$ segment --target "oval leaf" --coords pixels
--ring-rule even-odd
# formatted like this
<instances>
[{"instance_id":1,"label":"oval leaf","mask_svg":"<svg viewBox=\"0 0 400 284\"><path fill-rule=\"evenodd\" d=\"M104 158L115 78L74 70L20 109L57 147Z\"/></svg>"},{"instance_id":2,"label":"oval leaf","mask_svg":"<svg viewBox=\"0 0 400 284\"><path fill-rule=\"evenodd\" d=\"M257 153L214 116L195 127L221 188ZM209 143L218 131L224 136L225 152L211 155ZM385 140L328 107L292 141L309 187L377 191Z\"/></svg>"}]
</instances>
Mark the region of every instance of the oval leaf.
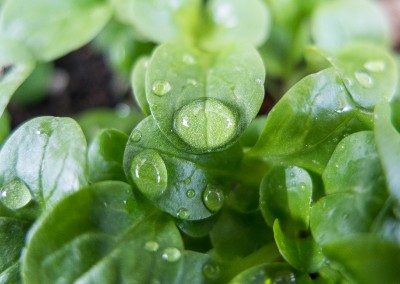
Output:
<instances>
[{"instance_id":1,"label":"oval leaf","mask_svg":"<svg viewBox=\"0 0 400 284\"><path fill-rule=\"evenodd\" d=\"M146 115L150 115L150 110L148 102L146 97L145 82L147 68L149 61L149 57L143 57L138 59L135 64L131 76L131 83L135 100L142 111Z\"/></svg>"}]
</instances>

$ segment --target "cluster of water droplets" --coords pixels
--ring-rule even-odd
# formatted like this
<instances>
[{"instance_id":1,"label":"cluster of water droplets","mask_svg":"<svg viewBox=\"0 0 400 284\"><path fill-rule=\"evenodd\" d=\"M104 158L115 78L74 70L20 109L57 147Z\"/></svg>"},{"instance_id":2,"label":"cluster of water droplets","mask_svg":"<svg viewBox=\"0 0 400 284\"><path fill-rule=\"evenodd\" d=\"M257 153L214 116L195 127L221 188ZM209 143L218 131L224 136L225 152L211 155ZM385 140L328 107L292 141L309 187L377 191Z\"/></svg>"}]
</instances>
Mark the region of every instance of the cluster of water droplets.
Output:
<instances>
[{"instance_id":1,"label":"cluster of water droplets","mask_svg":"<svg viewBox=\"0 0 400 284\"><path fill-rule=\"evenodd\" d=\"M165 247L161 253L161 258L163 261L170 262L175 262L179 260L181 258L182 254L180 250L178 248L174 247ZM150 240L145 243L144 248L147 252L151 253L155 253L159 251L160 247L160 245L157 241L151 240Z\"/></svg>"}]
</instances>

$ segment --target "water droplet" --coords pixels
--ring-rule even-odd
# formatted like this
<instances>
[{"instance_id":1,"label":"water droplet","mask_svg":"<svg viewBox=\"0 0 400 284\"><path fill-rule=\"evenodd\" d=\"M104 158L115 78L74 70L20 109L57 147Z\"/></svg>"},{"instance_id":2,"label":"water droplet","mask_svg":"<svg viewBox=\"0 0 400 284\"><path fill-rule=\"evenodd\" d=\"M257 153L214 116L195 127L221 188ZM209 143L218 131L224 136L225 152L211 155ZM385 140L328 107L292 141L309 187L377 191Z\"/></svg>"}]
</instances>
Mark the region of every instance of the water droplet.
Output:
<instances>
[{"instance_id":1,"label":"water droplet","mask_svg":"<svg viewBox=\"0 0 400 284\"><path fill-rule=\"evenodd\" d=\"M275 284L292 284L296 283L296 278L293 272L287 271L283 271L278 273L280 274L278 275L276 275L272 283Z\"/></svg>"},{"instance_id":2,"label":"water droplet","mask_svg":"<svg viewBox=\"0 0 400 284\"><path fill-rule=\"evenodd\" d=\"M176 132L183 141L195 148L200 149L214 149L222 146L228 143L234 136L236 132L237 119L233 111L217 99L209 98L194 101L180 109L175 116L174 124L174 128Z\"/></svg>"},{"instance_id":3,"label":"water droplet","mask_svg":"<svg viewBox=\"0 0 400 284\"><path fill-rule=\"evenodd\" d=\"M215 212L219 211L222 208L224 200L224 194L222 190L216 186L212 185L207 185L202 197L205 205L210 211Z\"/></svg>"},{"instance_id":4,"label":"water droplet","mask_svg":"<svg viewBox=\"0 0 400 284\"><path fill-rule=\"evenodd\" d=\"M197 81L193 79L187 79L187 83L190 85L195 86L197 85Z\"/></svg>"},{"instance_id":5,"label":"water droplet","mask_svg":"<svg viewBox=\"0 0 400 284\"><path fill-rule=\"evenodd\" d=\"M259 78L257 78L256 80L256 84L257 83L261 85L264 85L264 80L263 80Z\"/></svg>"},{"instance_id":6,"label":"water droplet","mask_svg":"<svg viewBox=\"0 0 400 284\"><path fill-rule=\"evenodd\" d=\"M155 241L147 241L145 244L144 249L149 252L156 252L159 248L159 244Z\"/></svg>"},{"instance_id":7,"label":"water droplet","mask_svg":"<svg viewBox=\"0 0 400 284\"><path fill-rule=\"evenodd\" d=\"M365 67L368 71L375 72L383 72L385 68L386 67L384 62L379 60L375 60L377 61L369 61L364 64L364 69Z\"/></svg>"},{"instance_id":8,"label":"water droplet","mask_svg":"<svg viewBox=\"0 0 400 284\"><path fill-rule=\"evenodd\" d=\"M194 198L196 194L196 193L193 189L189 189L186 193L186 196L189 198Z\"/></svg>"},{"instance_id":9,"label":"water droplet","mask_svg":"<svg viewBox=\"0 0 400 284\"><path fill-rule=\"evenodd\" d=\"M191 183L191 179L190 178L186 178L184 181L185 184L187 185Z\"/></svg>"},{"instance_id":10,"label":"water droplet","mask_svg":"<svg viewBox=\"0 0 400 284\"><path fill-rule=\"evenodd\" d=\"M191 65L196 63L196 61L194 57L190 54L184 54L182 57L182 61L187 64Z\"/></svg>"},{"instance_id":11,"label":"water droplet","mask_svg":"<svg viewBox=\"0 0 400 284\"><path fill-rule=\"evenodd\" d=\"M13 210L19 209L25 206L32 200L32 196L28 188L23 181L18 179L14 179L3 186L0 191L0 199L3 204L7 207Z\"/></svg>"},{"instance_id":12,"label":"water droplet","mask_svg":"<svg viewBox=\"0 0 400 284\"><path fill-rule=\"evenodd\" d=\"M178 261L181 257L181 253L179 249L173 247L169 247L164 250L162 255L162 259L168 262L174 262Z\"/></svg>"},{"instance_id":13,"label":"water droplet","mask_svg":"<svg viewBox=\"0 0 400 284\"><path fill-rule=\"evenodd\" d=\"M177 213L177 217L180 219L184 219L184 220L189 218L190 213L189 212L186 208L180 208Z\"/></svg>"},{"instance_id":14,"label":"water droplet","mask_svg":"<svg viewBox=\"0 0 400 284\"><path fill-rule=\"evenodd\" d=\"M169 92L170 92L172 88L169 82L165 81L157 81L153 83L152 89L153 93L157 95L158 96L163 96Z\"/></svg>"},{"instance_id":15,"label":"water droplet","mask_svg":"<svg viewBox=\"0 0 400 284\"><path fill-rule=\"evenodd\" d=\"M167 187L167 170L164 162L162 158L157 151L148 149L141 152L134 158L131 167L131 176L138 188L144 195L150 199L157 197L163 194Z\"/></svg>"},{"instance_id":16,"label":"water droplet","mask_svg":"<svg viewBox=\"0 0 400 284\"><path fill-rule=\"evenodd\" d=\"M358 71L354 73L355 77L362 87L366 88L370 88L372 87L374 83L372 77L368 74L364 72L360 71Z\"/></svg>"},{"instance_id":17,"label":"water droplet","mask_svg":"<svg viewBox=\"0 0 400 284\"><path fill-rule=\"evenodd\" d=\"M352 82L354 81L349 78L345 78L344 81L344 82L347 86L348 87L352 87L354 83Z\"/></svg>"},{"instance_id":18,"label":"water droplet","mask_svg":"<svg viewBox=\"0 0 400 284\"><path fill-rule=\"evenodd\" d=\"M204 265L202 270L205 277L209 279L214 279L218 278L220 271L220 270L219 266L215 264L208 263Z\"/></svg>"},{"instance_id":19,"label":"water droplet","mask_svg":"<svg viewBox=\"0 0 400 284\"><path fill-rule=\"evenodd\" d=\"M131 141L134 142L138 142L140 141L142 137L142 133L138 130L134 130L131 135L130 138Z\"/></svg>"}]
</instances>

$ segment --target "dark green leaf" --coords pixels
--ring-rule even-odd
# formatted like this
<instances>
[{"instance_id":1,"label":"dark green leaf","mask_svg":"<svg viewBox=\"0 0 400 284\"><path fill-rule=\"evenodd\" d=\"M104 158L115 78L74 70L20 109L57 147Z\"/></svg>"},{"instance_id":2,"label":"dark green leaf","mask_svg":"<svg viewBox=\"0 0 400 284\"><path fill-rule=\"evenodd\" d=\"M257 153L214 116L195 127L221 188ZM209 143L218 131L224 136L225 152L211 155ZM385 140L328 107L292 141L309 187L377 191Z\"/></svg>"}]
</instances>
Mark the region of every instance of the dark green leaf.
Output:
<instances>
[{"instance_id":1,"label":"dark green leaf","mask_svg":"<svg viewBox=\"0 0 400 284\"><path fill-rule=\"evenodd\" d=\"M128 138L126 134L114 129L105 129L100 131L89 146L88 155L89 181L93 182L108 180L113 180L126 181L126 179L122 165L125 148Z\"/></svg>"},{"instance_id":2,"label":"dark green leaf","mask_svg":"<svg viewBox=\"0 0 400 284\"><path fill-rule=\"evenodd\" d=\"M147 72L146 83L146 93L152 114L161 130L175 146L186 151L201 153L223 149L233 144L238 137L251 122L259 110L264 94L263 85L265 73L262 61L256 50L250 45L239 45L229 46L217 53L206 53L196 49L174 44L165 44L158 47L151 58Z\"/></svg>"},{"instance_id":3,"label":"dark green leaf","mask_svg":"<svg viewBox=\"0 0 400 284\"><path fill-rule=\"evenodd\" d=\"M286 93L284 97L278 102L268 115L266 126L258 142L248 154L252 156L261 156L267 159L280 159L299 166L321 173L326 165L337 144L342 138L351 133L370 128L372 117L355 106L337 74L334 69L330 68L315 74L308 76L300 81Z\"/></svg>"},{"instance_id":4,"label":"dark green leaf","mask_svg":"<svg viewBox=\"0 0 400 284\"><path fill-rule=\"evenodd\" d=\"M222 207L226 193L230 186L229 181L225 181L222 177L228 175L238 167L241 157L241 150L237 145L225 151L201 155L186 154L177 150L165 137L159 130L153 119L150 115L133 130L127 145L124 158L124 170L129 181L137 186L142 193L162 210L176 217L189 220L197 220L206 218L214 214Z\"/></svg>"},{"instance_id":5,"label":"dark green leaf","mask_svg":"<svg viewBox=\"0 0 400 284\"><path fill-rule=\"evenodd\" d=\"M132 72L131 79L131 83L134 97L138 105L142 111L146 115L150 115L150 110L148 102L146 97L145 82L147 67L149 63L149 57L141 57L135 64Z\"/></svg>"},{"instance_id":6,"label":"dark green leaf","mask_svg":"<svg viewBox=\"0 0 400 284\"><path fill-rule=\"evenodd\" d=\"M11 130L10 119L9 115L7 112L3 112L3 113L0 117L0 146L1 146L3 142L8 136Z\"/></svg>"},{"instance_id":7,"label":"dark green leaf","mask_svg":"<svg viewBox=\"0 0 400 284\"><path fill-rule=\"evenodd\" d=\"M110 18L112 11L109 3L99 0L61 0L57 1L49 0L26 1L22 0L16 0L12 1L7 1L1 9L0 34L3 38L9 38L18 40L26 44L31 50L36 58L45 61L50 61L59 57L87 43L100 31Z\"/></svg>"},{"instance_id":8,"label":"dark green leaf","mask_svg":"<svg viewBox=\"0 0 400 284\"><path fill-rule=\"evenodd\" d=\"M3 146L0 153L0 183L3 192L10 190L15 196L22 195L31 194L34 201L39 203L42 209L51 207L67 194L75 191L87 183L86 170L86 142L82 132L76 122L70 118L40 117L27 122L20 127L11 135ZM24 202L20 202L13 207L25 206Z\"/></svg>"}]
</instances>

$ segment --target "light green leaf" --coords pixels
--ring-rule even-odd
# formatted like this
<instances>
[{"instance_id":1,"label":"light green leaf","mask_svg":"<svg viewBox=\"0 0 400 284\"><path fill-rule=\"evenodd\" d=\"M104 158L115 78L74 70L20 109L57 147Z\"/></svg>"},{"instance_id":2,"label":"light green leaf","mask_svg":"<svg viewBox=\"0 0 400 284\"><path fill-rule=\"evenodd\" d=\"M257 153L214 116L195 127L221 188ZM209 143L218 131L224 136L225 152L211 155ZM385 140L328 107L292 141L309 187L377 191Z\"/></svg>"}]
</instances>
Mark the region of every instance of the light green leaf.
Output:
<instances>
[{"instance_id":1,"label":"light green leaf","mask_svg":"<svg viewBox=\"0 0 400 284\"><path fill-rule=\"evenodd\" d=\"M344 0L338 0L336 1L323 1L313 13L311 21L312 35L317 46L332 51L336 51L348 44L354 42L370 42L379 44L388 47L390 44L390 31L387 17L377 2L365 0L354 0L350 1Z\"/></svg>"},{"instance_id":2,"label":"light green leaf","mask_svg":"<svg viewBox=\"0 0 400 284\"><path fill-rule=\"evenodd\" d=\"M250 45L239 45L229 46L217 53L206 53L197 49L175 44L163 44L156 49L150 61L146 78L146 93L151 111L160 129L175 146L186 151L198 153L221 150L233 144L257 114L264 96L263 84L265 73L262 61L256 50Z\"/></svg>"},{"instance_id":3,"label":"light green leaf","mask_svg":"<svg viewBox=\"0 0 400 284\"><path fill-rule=\"evenodd\" d=\"M129 181L136 186L143 195L159 208L175 217L187 220L197 220L207 218L219 211L224 203L225 195L230 188L230 181L225 179L239 166L241 157L241 149L237 145L225 151L200 155L188 154L177 150L165 137L159 130L153 119L150 115L136 127L131 134L124 155L124 171Z\"/></svg>"},{"instance_id":4,"label":"light green leaf","mask_svg":"<svg viewBox=\"0 0 400 284\"><path fill-rule=\"evenodd\" d=\"M146 39L159 43L170 41L191 41L197 27L200 14L201 0L124 0L112 0L117 16L121 21L132 26L140 35Z\"/></svg>"},{"instance_id":5,"label":"light green leaf","mask_svg":"<svg viewBox=\"0 0 400 284\"><path fill-rule=\"evenodd\" d=\"M61 0L57 1L49 0L41 0L33 1L16 0L12 1L7 1L1 9L0 18L0 33L1 37L19 40L27 45L37 59L45 61L50 61L80 47L90 41L100 31L110 18L112 13L111 6L106 1L96 0Z\"/></svg>"},{"instance_id":6,"label":"light green leaf","mask_svg":"<svg viewBox=\"0 0 400 284\"><path fill-rule=\"evenodd\" d=\"M207 2L206 13L206 27L201 44L211 49L225 45L234 42L240 42L249 43L256 46L260 45L267 39L271 23L270 14L267 6L260 0L212 0Z\"/></svg>"},{"instance_id":7,"label":"light green leaf","mask_svg":"<svg viewBox=\"0 0 400 284\"><path fill-rule=\"evenodd\" d=\"M141 57L135 64L133 70L131 74L131 84L133 91L133 95L135 100L142 111L146 115L150 115L150 110L146 95L146 89L145 84L147 67L149 63L149 57Z\"/></svg>"},{"instance_id":8,"label":"light green leaf","mask_svg":"<svg viewBox=\"0 0 400 284\"><path fill-rule=\"evenodd\" d=\"M24 45L18 42L8 40L0 39L0 115L2 115L6 107L12 96L18 88L28 77L34 69L35 63L31 55Z\"/></svg>"},{"instance_id":9,"label":"light green leaf","mask_svg":"<svg viewBox=\"0 0 400 284\"><path fill-rule=\"evenodd\" d=\"M126 134L114 129L105 129L100 131L89 146L88 155L89 181L93 182L109 180L113 180L126 181L126 179L122 165L125 148L128 138Z\"/></svg>"},{"instance_id":10,"label":"light green leaf","mask_svg":"<svg viewBox=\"0 0 400 284\"><path fill-rule=\"evenodd\" d=\"M51 207L66 195L72 193L87 183L86 172L86 142L82 132L76 122L70 118L40 117L29 121L18 128L8 139L3 146L0 152L0 184L2 186L2 191L15 191L16 196L23 194L27 191L32 195L32 199L40 205L42 209ZM18 186L12 186L14 182L18 182Z\"/></svg>"},{"instance_id":11,"label":"light green leaf","mask_svg":"<svg viewBox=\"0 0 400 284\"><path fill-rule=\"evenodd\" d=\"M312 170L318 173L322 173L332 153L341 139L349 134L372 127L372 115L356 107L352 101L341 80L333 69L329 68L318 73L310 75L300 81L288 91L269 113L265 127L257 143L247 155L254 156L261 156L268 160L280 159L288 163Z\"/></svg>"}]
</instances>

